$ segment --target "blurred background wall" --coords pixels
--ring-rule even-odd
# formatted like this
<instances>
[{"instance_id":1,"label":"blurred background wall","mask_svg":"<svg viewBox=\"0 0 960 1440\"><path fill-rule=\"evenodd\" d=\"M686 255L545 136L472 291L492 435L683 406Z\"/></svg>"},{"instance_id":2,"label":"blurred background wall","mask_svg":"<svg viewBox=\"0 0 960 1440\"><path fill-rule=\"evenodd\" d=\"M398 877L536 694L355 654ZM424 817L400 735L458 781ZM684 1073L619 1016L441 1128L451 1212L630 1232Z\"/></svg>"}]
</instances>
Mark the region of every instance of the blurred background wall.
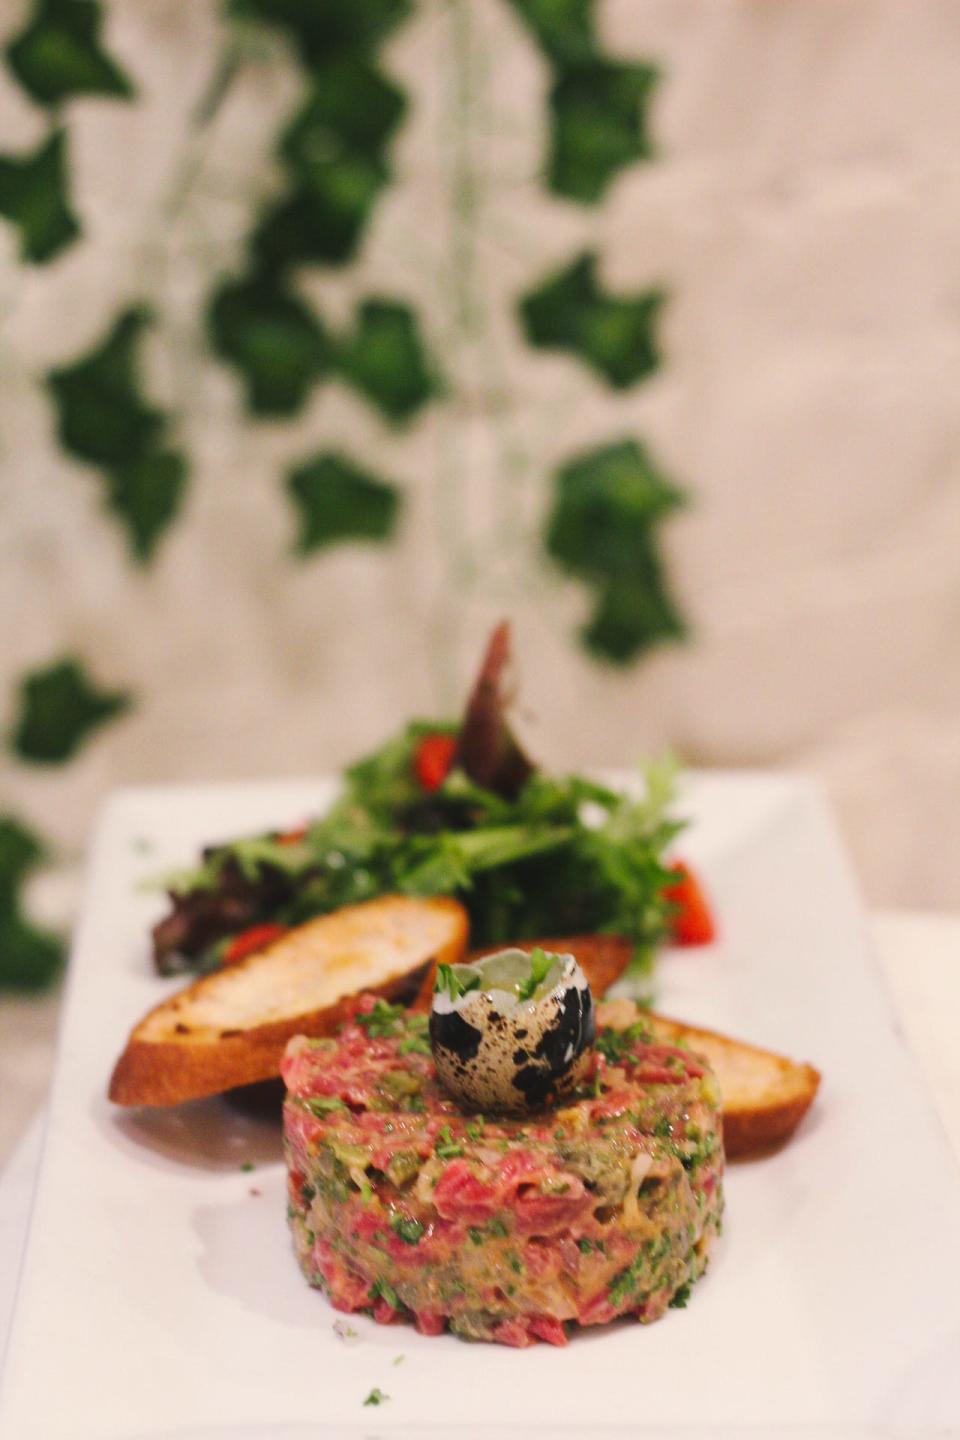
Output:
<instances>
[{"instance_id":1,"label":"blurred background wall","mask_svg":"<svg viewBox=\"0 0 960 1440\"><path fill-rule=\"evenodd\" d=\"M882 0L367 0L247 0L230 10L210 0L6 0L0 25L0 483L0 698L7 740L0 769L8 896L28 867L26 829L69 871L105 790L118 783L327 771L378 741L407 715L454 709L492 621L511 614L536 749L553 765L623 763L669 744L694 765L803 765L826 781L872 902L960 906L960 325L959 8L950 2Z\"/></svg>"}]
</instances>

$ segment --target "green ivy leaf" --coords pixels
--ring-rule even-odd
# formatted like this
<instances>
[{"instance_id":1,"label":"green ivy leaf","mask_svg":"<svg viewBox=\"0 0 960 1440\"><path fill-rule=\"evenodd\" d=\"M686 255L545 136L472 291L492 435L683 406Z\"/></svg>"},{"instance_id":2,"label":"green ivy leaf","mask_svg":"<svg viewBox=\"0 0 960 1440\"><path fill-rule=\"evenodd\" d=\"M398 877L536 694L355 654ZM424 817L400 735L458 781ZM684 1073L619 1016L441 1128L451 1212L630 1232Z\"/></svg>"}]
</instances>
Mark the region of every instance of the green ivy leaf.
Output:
<instances>
[{"instance_id":1,"label":"green ivy leaf","mask_svg":"<svg viewBox=\"0 0 960 1440\"><path fill-rule=\"evenodd\" d=\"M282 134L279 149L283 160L307 182L311 182L317 165L322 167L330 157L346 153L379 154L402 119L406 106L405 95L365 58L349 55L315 67L311 75L311 90L305 103Z\"/></svg>"},{"instance_id":2,"label":"green ivy leaf","mask_svg":"<svg viewBox=\"0 0 960 1440\"><path fill-rule=\"evenodd\" d=\"M520 313L531 345L572 350L616 388L626 388L654 372L661 363L653 329L666 295L656 288L628 296L607 296L601 289L596 276L596 255L588 252L576 259L570 267L554 275L520 302Z\"/></svg>"},{"instance_id":3,"label":"green ivy leaf","mask_svg":"<svg viewBox=\"0 0 960 1440\"><path fill-rule=\"evenodd\" d=\"M375 200L392 175L383 149L405 110L405 96L364 59L348 55L315 69L310 96L282 135L278 152L291 179L287 192L265 212L252 237L252 251L260 268L278 270L303 261L342 265L355 254Z\"/></svg>"},{"instance_id":4,"label":"green ivy leaf","mask_svg":"<svg viewBox=\"0 0 960 1440\"><path fill-rule=\"evenodd\" d=\"M278 280L260 275L246 279L227 281L215 291L208 313L209 332L215 351L238 370L245 385L249 407L255 414L288 415L301 409L314 383L330 369L330 343L320 322L302 302L287 291Z\"/></svg>"},{"instance_id":5,"label":"green ivy leaf","mask_svg":"<svg viewBox=\"0 0 960 1440\"><path fill-rule=\"evenodd\" d=\"M334 157L316 166L312 186L296 185L264 211L251 237L251 250L257 267L263 271L282 271L297 263L310 262L329 265L342 265L354 256L370 214L379 194L391 176L385 161L373 156L355 155Z\"/></svg>"},{"instance_id":6,"label":"green ivy leaf","mask_svg":"<svg viewBox=\"0 0 960 1440\"><path fill-rule=\"evenodd\" d=\"M27 26L9 45L6 53L9 66L22 85L38 103L45 105L56 105L73 96L95 94L127 99L135 94L134 86L101 46L102 11L98 0L36 0Z\"/></svg>"},{"instance_id":7,"label":"green ivy leaf","mask_svg":"<svg viewBox=\"0 0 960 1440\"><path fill-rule=\"evenodd\" d=\"M563 67L582 63L592 58L597 51L594 27L594 0L509 0L513 7L531 31L543 52L555 64Z\"/></svg>"},{"instance_id":8,"label":"green ivy leaf","mask_svg":"<svg viewBox=\"0 0 960 1440\"><path fill-rule=\"evenodd\" d=\"M13 816L3 814L0 818L0 988L39 990L49 983L59 969L62 957L62 944L57 938L35 927L24 917L21 907L22 887L29 874L45 857L45 848L37 836Z\"/></svg>"},{"instance_id":9,"label":"green ivy leaf","mask_svg":"<svg viewBox=\"0 0 960 1440\"><path fill-rule=\"evenodd\" d=\"M19 686L19 711L11 737L12 750L22 759L39 763L62 763L73 756L92 732L125 712L132 702L129 693L101 690L88 677L81 663L68 657L24 676Z\"/></svg>"},{"instance_id":10,"label":"green ivy leaf","mask_svg":"<svg viewBox=\"0 0 960 1440\"><path fill-rule=\"evenodd\" d=\"M300 517L300 531L296 545L297 554L305 555L330 545L350 541L385 541L394 531L401 502L400 493L395 486L359 468L342 453L328 452L314 457L292 471L288 478L288 490Z\"/></svg>"},{"instance_id":11,"label":"green ivy leaf","mask_svg":"<svg viewBox=\"0 0 960 1440\"><path fill-rule=\"evenodd\" d=\"M181 505L188 471L187 461L182 454L168 450L158 450L115 467L107 475L107 506L126 527L132 553L138 561L145 564L152 558L160 537L175 518Z\"/></svg>"},{"instance_id":12,"label":"green ivy leaf","mask_svg":"<svg viewBox=\"0 0 960 1440\"><path fill-rule=\"evenodd\" d=\"M638 547L635 559L636 574L629 580L616 580L601 591L593 615L580 633L585 647L597 657L621 665L629 664L645 651L657 645L681 639L686 635L686 627L668 592L662 563L652 543L648 540Z\"/></svg>"},{"instance_id":13,"label":"green ivy leaf","mask_svg":"<svg viewBox=\"0 0 960 1440\"><path fill-rule=\"evenodd\" d=\"M552 191L583 204L598 204L617 172L641 159L649 159L653 152L647 133L647 108L660 73L655 66L646 63L626 64L599 58L573 66L559 75L550 93L551 127L551 148L548 163L548 181Z\"/></svg>"},{"instance_id":14,"label":"green ivy leaf","mask_svg":"<svg viewBox=\"0 0 960 1440\"><path fill-rule=\"evenodd\" d=\"M395 424L406 420L427 402L438 387L429 365L414 312L405 304L371 298L360 305L353 333L342 342L337 355L337 368L347 382L360 391Z\"/></svg>"},{"instance_id":15,"label":"green ivy leaf","mask_svg":"<svg viewBox=\"0 0 960 1440\"><path fill-rule=\"evenodd\" d=\"M94 464L108 466L127 462L133 456L144 454L160 439L165 423L163 413L140 398L137 369L137 348L142 332L151 319L144 308L131 308L121 314L103 342L71 364L50 372L48 382L57 410L57 432L61 446L73 455Z\"/></svg>"},{"instance_id":16,"label":"green ivy leaf","mask_svg":"<svg viewBox=\"0 0 960 1440\"><path fill-rule=\"evenodd\" d=\"M103 341L71 364L51 372L47 381L57 409L57 432L61 445L70 453L104 470L107 506L125 527L132 553L143 564L151 558L162 533L174 519L182 499L188 467L184 456L162 446L167 417L140 395L137 360L140 337L151 318L147 309L134 307L121 314Z\"/></svg>"},{"instance_id":17,"label":"green ivy leaf","mask_svg":"<svg viewBox=\"0 0 960 1440\"><path fill-rule=\"evenodd\" d=\"M60 971L63 957L63 945L59 938L32 925L17 909L12 912L0 912L0 988L32 992L37 992L47 987Z\"/></svg>"},{"instance_id":18,"label":"green ivy leaf","mask_svg":"<svg viewBox=\"0 0 960 1440\"><path fill-rule=\"evenodd\" d=\"M232 0L231 11L239 17L266 21L285 29L297 45L308 67L343 52L369 52L382 42L390 31L412 12L412 0Z\"/></svg>"},{"instance_id":19,"label":"green ivy leaf","mask_svg":"<svg viewBox=\"0 0 960 1440\"><path fill-rule=\"evenodd\" d=\"M626 440L590 452L565 465L556 475L554 502L545 533L545 549L566 572L585 581L595 592L597 606L583 633L584 642L595 654L618 663L626 663L653 645L683 636L685 625L668 592L656 542L656 529L662 520L685 502L682 493L662 475L643 447L636 440Z\"/></svg>"},{"instance_id":20,"label":"green ivy leaf","mask_svg":"<svg viewBox=\"0 0 960 1440\"><path fill-rule=\"evenodd\" d=\"M31 155L0 157L0 214L18 226L20 233L20 251L22 259L35 263L47 263L79 236L80 226L69 205L66 158L66 133L60 129L53 132Z\"/></svg>"},{"instance_id":21,"label":"green ivy leaf","mask_svg":"<svg viewBox=\"0 0 960 1440\"><path fill-rule=\"evenodd\" d=\"M15 900L22 884L29 873L46 858L46 852L44 844L35 833L14 817L9 815L0 815L0 910L7 910Z\"/></svg>"}]
</instances>

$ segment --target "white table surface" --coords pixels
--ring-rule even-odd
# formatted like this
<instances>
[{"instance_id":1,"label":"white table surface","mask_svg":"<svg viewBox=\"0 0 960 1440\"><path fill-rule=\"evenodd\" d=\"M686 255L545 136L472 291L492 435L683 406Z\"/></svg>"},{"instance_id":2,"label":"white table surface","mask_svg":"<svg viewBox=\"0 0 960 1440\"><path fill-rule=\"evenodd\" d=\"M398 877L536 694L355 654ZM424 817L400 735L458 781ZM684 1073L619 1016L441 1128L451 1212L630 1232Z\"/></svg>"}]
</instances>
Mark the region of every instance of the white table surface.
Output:
<instances>
[{"instance_id":1,"label":"white table surface","mask_svg":"<svg viewBox=\"0 0 960 1440\"><path fill-rule=\"evenodd\" d=\"M873 916L874 937L886 980L907 1040L919 1064L932 1101L960 1163L960 920L960 916L907 912L887 912ZM16 1001L14 1024L8 1011L0 1057L0 1094L12 1101L4 1106L4 1137L20 1132L0 1175L0 1355L3 1349L13 1303L42 1139L42 1105L39 1100L41 1067L45 1065L44 1084L52 1055L56 1013L55 1001L41 1001L30 1024L30 1002ZM28 1067L29 1083L16 1083L20 1066Z\"/></svg>"}]
</instances>

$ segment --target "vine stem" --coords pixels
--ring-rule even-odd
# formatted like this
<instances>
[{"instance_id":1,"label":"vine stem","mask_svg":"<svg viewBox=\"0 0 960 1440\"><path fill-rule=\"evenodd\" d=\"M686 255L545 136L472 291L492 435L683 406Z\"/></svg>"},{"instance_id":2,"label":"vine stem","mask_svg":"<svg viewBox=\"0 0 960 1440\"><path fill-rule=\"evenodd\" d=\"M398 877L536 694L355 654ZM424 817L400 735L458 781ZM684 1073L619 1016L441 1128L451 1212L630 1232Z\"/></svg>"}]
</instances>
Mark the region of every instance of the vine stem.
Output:
<instances>
[{"instance_id":1,"label":"vine stem","mask_svg":"<svg viewBox=\"0 0 960 1440\"><path fill-rule=\"evenodd\" d=\"M446 320L448 364L453 391L438 420L439 463L437 468L435 502L439 548L445 559L442 591L434 622L434 680L440 710L451 711L458 698L461 600L471 577L464 495L467 473L460 423L466 366L477 313L475 287L475 229L479 199L473 159L470 124L474 86L470 0L449 0L453 63L451 67L448 101L441 119L441 136L452 141L450 172L450 303Z\"/></svg>"},{"instance_id":2,"label":"vine stem","mask_svg":"<svg viewBox=\"0 0 960 1440\"><path fill-rule=\"evenodd\" d=\"M456 696L463 600L483 577L485 594L508 602L527 587L529 542L520 495L531 468L529 451L519 431L497 341L485 309L480 243L485 224L483 175L474 157L478 134L487 121L485 47L476 40L473 0L448 0L452 60L447 104L442 117L444 138L450 147L449 293L446 320L446 346L453 392L440 416L436 506L439 540L446 558L441 598L434 626L435 681L441 706L447 710ZM471 544L465 501L470 457L463 442L463 417L472 414L477 394L480 412L496 440L497 470L492 479L492 526L479 545Z\"/></svg>"}]
</instances>

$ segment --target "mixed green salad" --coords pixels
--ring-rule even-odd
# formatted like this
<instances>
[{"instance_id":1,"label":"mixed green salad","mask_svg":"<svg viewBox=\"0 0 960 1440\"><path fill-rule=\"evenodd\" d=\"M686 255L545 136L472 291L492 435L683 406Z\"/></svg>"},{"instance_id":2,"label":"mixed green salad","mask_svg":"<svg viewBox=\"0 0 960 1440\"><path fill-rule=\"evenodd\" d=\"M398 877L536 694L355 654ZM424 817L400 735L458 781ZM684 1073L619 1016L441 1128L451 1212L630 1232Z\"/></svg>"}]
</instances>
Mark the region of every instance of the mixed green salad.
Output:
<instances>
[{"instance_id":1,"label":"mixed green salad","mask_svg":"<svg viewBox=\"0 0 960 1440\"><path fill-rule=\"evenodd\" d=\"M256 835L209 847L197 867L166 879L173 908L154 930L156 967L166 974L180 969L209 970L263 943L282 928L335 909L387 893L456 896L470 913L472 946L491 945L527 938L604 932L629 936L636 944L635 974L647 967L654 947L666 937L672 907L664 891L676 877L663 858L667 846L682 826L668 813L673 793L672 766L648 769L642 799L632 798L582 775L551 777L535 769L514 739L507 719L502 680L509 640L504 626L495 635L461 723L415 722L346 772L341 795L329 811L300 830Z\"/></svg>"}]
</instances>

